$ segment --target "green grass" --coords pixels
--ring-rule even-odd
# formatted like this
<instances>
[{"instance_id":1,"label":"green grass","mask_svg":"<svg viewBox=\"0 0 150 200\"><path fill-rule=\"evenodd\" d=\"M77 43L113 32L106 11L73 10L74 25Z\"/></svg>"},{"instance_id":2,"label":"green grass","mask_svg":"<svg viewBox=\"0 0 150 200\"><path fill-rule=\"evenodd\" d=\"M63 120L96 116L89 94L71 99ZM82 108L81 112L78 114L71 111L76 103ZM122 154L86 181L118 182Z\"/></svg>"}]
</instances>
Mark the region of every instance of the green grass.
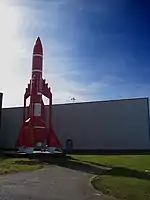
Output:
<instances>
[{"instance_id":1,"label":"green grass","mask_svg":"<svg viewBox=\"0 0 150 200\"><path fill-rule=\"evenodd\" d=\"M101 170L96 179L92 181L94 188L100 191L105 194L113 196L121 200L150 200L150 175L147 174L149 173L145 173L145 169L150 169L150 156L148 155L141 155L123 156L125 155L119 156L107 156L109 155L103 156L80 156L76 155L71 157L80 160L80 162L86 163L90 165L94 165L98 167L101 165L104 165L108 167L111 167L112 169L108 171L106 170Z\"/></svg>"},{"instance_id":2,"label":"green grass","mask_svg":"<svg viewBox=\"0 0 150 200\"><path fill-rule=\"evenodd\" d=\"M142 171L148 168L150 169L150 155L125 155L115 156L101 155L103 156L95 155L73 155L72 157L81 160L79 161L92 162L95 164L100 164L110 166L110 167L115 166L126 167L132 169L134 169Z\"/></svg>"},{"instance_id":3,"label":"green grass","mask_svg":"<svg viewBox=\"0 0 150 200\"><path fill-rule=\"evenodd\" d=\"M119 177L114 177L106 175L103 176L96 180L92 183L95 189L96 189L103 192L104 194L113 196L119 199L124 200L124 199L129 200L149 200L150 198L150 181L146 180L139 180L135 178L131 178L123 177L125 178Z\"/></svg>"},{"instance_id":4,"label":"green grass","mask_svg":"<svg viewBox=\"0 0 150 200\"><path fill-rule=\"evenodd\" d=\"M36 161L33 165L33 163L29 163L30 161L30 160L26 158L7 158L7 159L3 157L0 157L0 173L1 175L4 174L17 172L30 171L39 169L43 167L40 163L39 165Z\"/></svg>"}]
</instances>

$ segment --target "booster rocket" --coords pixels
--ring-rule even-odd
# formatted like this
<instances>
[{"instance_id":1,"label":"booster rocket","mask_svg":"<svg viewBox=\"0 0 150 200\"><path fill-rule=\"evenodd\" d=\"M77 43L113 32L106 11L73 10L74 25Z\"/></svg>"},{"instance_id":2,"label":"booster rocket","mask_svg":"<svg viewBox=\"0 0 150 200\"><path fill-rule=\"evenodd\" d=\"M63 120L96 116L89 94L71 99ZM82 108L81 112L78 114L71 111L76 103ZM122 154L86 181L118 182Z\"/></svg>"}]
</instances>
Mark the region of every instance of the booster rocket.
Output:
<instances>
[{"instance_id":1,"label":"booster rocket","mask_svg":"<svg viewBox=\"0 0 150 200\"><path fill-rule=\"evenodd\" d=\"M37 148L43 149L46 145L49 152L54 153L55 148L60 149L62 148L61 144L54 131L52 124L52 96L51 89L43 78L42 76L43 68L43 50L41 41L39 37L38 37L35 44L33 49L32 66L32 74L30 82L27 87L24 96L23 119L22 125L19 134L16 146L22 151L26 152L27 153L33 153L34 149ZM46 123L46 113L44 103L42 98L42 94L43 95L49 99L49 125L47 128ZM30 101L29 106L30 107L26 108L26 101L30 96Z\"/></svg>"}]
</instances>

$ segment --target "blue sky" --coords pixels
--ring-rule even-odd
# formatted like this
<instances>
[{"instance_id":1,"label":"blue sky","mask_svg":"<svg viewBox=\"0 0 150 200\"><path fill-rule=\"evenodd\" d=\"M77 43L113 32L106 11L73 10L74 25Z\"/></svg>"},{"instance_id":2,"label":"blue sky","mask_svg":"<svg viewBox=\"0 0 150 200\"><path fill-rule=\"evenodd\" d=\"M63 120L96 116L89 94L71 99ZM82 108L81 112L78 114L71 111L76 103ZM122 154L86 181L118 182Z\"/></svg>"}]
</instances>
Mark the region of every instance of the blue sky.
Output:
<instances>
[{"instance_id":1,"label":"blue sky","mask_svg":"<svg viewBox=\"0 0 150 200\"><path fill-rule=\"evenodd\" d=\"M86 101L116 99L138 97L146 97L150 95L150 0L144 0L77 0L6 0L0 2L0 19L1 25L0 38L1 46L0 44L1 59L0 90L4 92L4 98L3 107L18 106L22 106L25 88L31 76L31 69L32 49L37 36L40 36L44 47L44 77L52 88L53 96L53 103L69 103L71 97L75 97L77 102Z\"/></svg>"}]
</instances>

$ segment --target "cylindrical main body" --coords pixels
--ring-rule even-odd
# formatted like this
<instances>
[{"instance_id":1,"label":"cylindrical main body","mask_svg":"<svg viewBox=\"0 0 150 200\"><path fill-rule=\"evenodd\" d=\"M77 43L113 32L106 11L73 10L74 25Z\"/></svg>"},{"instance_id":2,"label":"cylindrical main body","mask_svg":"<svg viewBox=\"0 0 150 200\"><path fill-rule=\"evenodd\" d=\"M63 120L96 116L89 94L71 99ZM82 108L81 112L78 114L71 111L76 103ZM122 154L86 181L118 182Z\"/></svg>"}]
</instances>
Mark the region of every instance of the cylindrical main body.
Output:
<instances>
[{"instance_id":1,"label":"cylindrical main body","mask_svg":"<svg viewBox=\"0 0 150 200\"><path fill-rule=\"evenodd\" d=\"M43 51L41 42L39 38L38 38L35 45L33 50L32 67L32 77L31 84L30 97L31 95L30 104L30 113L29 113L31 117L41 117L42 98L42 79L43 61Z\"/></svg>"}]
</instances>

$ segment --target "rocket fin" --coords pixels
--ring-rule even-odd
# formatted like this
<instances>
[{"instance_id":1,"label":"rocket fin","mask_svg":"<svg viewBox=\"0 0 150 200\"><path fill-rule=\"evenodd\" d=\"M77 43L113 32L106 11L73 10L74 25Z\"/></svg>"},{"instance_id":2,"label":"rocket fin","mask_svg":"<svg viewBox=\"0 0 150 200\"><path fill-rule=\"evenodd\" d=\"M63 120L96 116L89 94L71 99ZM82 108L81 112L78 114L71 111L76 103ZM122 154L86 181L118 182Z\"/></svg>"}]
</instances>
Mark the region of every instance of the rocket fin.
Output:
<instances>
[{"instance_id":1,"label":"rocket fin","mask_svg":"<svg viewBox=\"0 0 150 200\"><path fill-rule=\"evenodd\" d=\"M20 131L17 143L18 148L19 147L23 147L25 148L34 147L34 135L33 128L28 124L29 125L23 124Z\"/></svg>"},{"instance_id":2,"label":"rocket fin","mask_svg":"<svg viewBox=\"0 0 150 200\"><path fill-rule=\"evenodd\" d=\"M30 84L29 82L27 89L26 87L25 95L26 100L30 95L31 84L31 80L30 79Z\"/></svg>"},{"instance_id":3,"label":"rocket fin","mask_svg":"<svg viewBox=\"0 0 150 200\"><path fill-rule=\"evenodd\" d=\"M45 82L45 79L42 79L42 86L43 90L42 93L45 97L50 98L51 98L51 94L50 87L48 87L48 83Z\"/></svg>"},{"instance_id":4,"label":"rocket fin","mask_svg":"<svg viewBox=\"0 0 150 200\"><path fill-rule=\"evenodd\" d=\"M62 149L60 148L62 148L61 144L56 135L52 126L50 128L50 132L48 136L48 140L47 143L48 147L53 147Z\"/></svg>"}]
</instances>

